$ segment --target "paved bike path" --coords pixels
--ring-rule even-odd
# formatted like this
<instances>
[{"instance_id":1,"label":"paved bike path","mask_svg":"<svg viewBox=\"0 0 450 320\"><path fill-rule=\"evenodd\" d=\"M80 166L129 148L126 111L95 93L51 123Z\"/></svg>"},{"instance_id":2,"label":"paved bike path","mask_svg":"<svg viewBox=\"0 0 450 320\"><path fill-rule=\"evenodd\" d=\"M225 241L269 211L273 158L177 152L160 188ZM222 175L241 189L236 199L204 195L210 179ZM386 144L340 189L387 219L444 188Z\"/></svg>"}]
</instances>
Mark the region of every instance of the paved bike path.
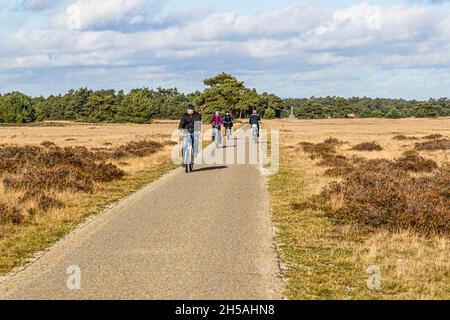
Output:
<instances>
[{"instance_id":1,"label":"paved bike path","mask_svg":"<svg viewBox=\"0 0 450 320\"><path fill-rule=\"evenodd\" d=\"M199 167L194 173L187 174L180 168L122 201L111 210L92 219L55 246L24 270L0 281L0 299L281 299L281 285L276 254L272 241L272 230L265 183L256 166L248 165ZM77 265L81 272L81 290L71 290L67 288L67 267Z\"/></svg>"}]
</instances>

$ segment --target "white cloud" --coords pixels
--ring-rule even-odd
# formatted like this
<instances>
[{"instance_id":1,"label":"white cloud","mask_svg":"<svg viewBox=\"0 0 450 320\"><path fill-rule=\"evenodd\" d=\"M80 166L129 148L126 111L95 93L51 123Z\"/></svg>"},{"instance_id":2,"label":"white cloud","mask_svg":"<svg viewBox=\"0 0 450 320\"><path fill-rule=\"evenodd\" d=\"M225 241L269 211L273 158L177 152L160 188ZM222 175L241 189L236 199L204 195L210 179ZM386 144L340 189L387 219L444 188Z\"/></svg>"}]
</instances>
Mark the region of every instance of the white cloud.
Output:
<instances>
[{"instance_id":1,"label":"white cloud","mask_svg":"<svg viewBox=\"0 0 450 320\"><path fill-rule=\"evenodd\" d=\"M68 28L78 30L98 29L125 23L135 22L139 13L147 8L149 4L149 1L143 0L76 0L67 7L65 12L61 12L57 18L59 24L65 23Z\"/></svg>"},{"instance_id":2,"label":"white cloud","mask_svg":"<svg viewBox=\"0 0 450 320\"><path fill-rule=\"evenodd\" d=\"M49 0L22 0L19 6L19 8L27 10L31 10L38 11L48 9L57 5L59 1Z\"/></svg>"},{"instance_id":3,"label":"white cloud","mask_svg":"<svg viewBox=\"0 0 450 320\"><path fill-rule=\"evenodd\" d=\"M441 75L450 73L450 14L434 6L405 4L392 6L378 6L365 2L332 12L321 7L312 5L292 5L278 11L262 12L252 15L241 15L234 12L211 12L207 11L193 19L185 19L181 13L158 15L148 7L155 1L133 0L77 0L59 11L47 27L33 29L22 27L0 37L0 70L37 68L41 69L82 67L86 74L89 67L105 70L114 70L118 80L129 81L134 73L129 70L152 70L163 67L164 73L153 72L152 78L163 77L162 73L184 77L193 74L203 77L215 72L227 71L240 74L244 79L247 71L249 81L263 85L263 75L254 73L260 71L275 79L281 77L290 81L266 81L284 94L295 86L295 80L311 93L319 82L324 84L321 90L343 90L345 81L364 84L384 93L379 84L373 85L372 81L379 81L379 75L385 75L397 81L406 82L408 73L416 81L422 75L434 77L430 70L442 70ZM70 78L90 79L70 70ZM68 16L73 21L72 28L66 28ZM181 17L182 23L178 23L174 17ZM128 72L118 72L119 68ZM402 77L395 76L397 71ZM157 26L151 24L157 20ZM75 19L79 13L80 20Z\"/></svg>"}]
</instances>

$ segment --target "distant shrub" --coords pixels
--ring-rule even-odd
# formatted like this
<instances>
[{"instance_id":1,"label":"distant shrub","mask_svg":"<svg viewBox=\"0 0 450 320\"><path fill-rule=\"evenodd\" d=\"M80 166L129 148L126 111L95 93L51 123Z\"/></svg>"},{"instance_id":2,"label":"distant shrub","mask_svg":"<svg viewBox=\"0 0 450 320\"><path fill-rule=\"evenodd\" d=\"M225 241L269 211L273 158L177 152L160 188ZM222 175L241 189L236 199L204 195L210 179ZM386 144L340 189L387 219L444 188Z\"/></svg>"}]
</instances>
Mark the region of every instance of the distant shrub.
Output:
<instances>
[{"instance_id":1,"label":"distant shrub","mask_svg":"<svg viewBox=\"0 0 450 320\"><path fill-rule=\"evenodd\" d=\"M364 142L353 147L352 150L363 151L379 151L383 150L383 148L375 142Z\"/></svg>"},{"instance_id":2,"label":"distant shrub","mask_svg":"<svg viewBox=\"0 0 450 320\"><path fill-rule=\"evenodd\" d=\"M431 140L423 142L417 143L416 142L415 149L421 151L427 150L428 151L445 150L449 150L450 148L450 139L440 139L436 140Z\"/></svg>"},{"instance_id":3,"label":"distant shrub","mask_svg":"<svg viewBox=\"0 0 450 320\"><path fill-rule=\"evenodd\" d=\"M395 165L399 168L407 171L418 172L430 172L434 170L438 167L437 163L434 160L425 158L420 156L417 152L413 151L409 151L404 153L402 157L396 160Z\"/></svg>"},{"instance_id":4,"label":"distant shrub","mask_svg":"<svg viewBox=\"0 0 450 320\"><path fill-rule=\"evenodd\" d=\"M392 138L395 140L401 141L412 140L418 140L418 138L413 136L399 135L397 135Z\"/></svg>"},{"instance_id":5,"label":"distant shrub","mask_svg":"<svg viewBox=\"0 0 450 320\"><path fill-rule=\"evenodd\" d=\"M335 138L331 137L325 140L324 141L325 144L327 144L335 146L341 145L346 143L345 142L340 140L340 139Z\"/></svg>"},{"instance_id":6,"label":"distant shrub","mask_svg":"<svg viewBox=\"0 0 450 320\"><path fill-rule=\"evenodd\" d=\"M307 142L300 142L299 145L302 146L303 150L306 152L311 154L311 159L319 158L328 155L336 153L335 146L332 145L327 143L321 143L315 144Z\"/></svg>"},{"instance_id":7,"label":"distant shrub","mask_svg":"<svg viewBox=\"0 0 450 320\"><path fill-rule=\"evenodd\" d=\"M432 135L425 136L421 139L430 140L434 140L443 138L444 137L440 134L430 134Z\"/></svg>"}]
</instances>

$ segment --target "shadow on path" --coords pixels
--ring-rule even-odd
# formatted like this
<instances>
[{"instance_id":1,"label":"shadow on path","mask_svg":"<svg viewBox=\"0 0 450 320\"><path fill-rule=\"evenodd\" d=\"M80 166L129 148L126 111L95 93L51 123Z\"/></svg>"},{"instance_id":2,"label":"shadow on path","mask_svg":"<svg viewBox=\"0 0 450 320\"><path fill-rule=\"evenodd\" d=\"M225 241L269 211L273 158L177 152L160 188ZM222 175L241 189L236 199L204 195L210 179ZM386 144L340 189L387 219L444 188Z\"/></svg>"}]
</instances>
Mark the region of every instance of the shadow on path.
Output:
<instances>
[{"instance_id":1,"label":"shadow on path","mask_svg":"<svg viewBox=\"0 0 450 320\"><path fill-rule=\"evenodd\" d=\"M217 170L222 170L228 168L227 166L216 166L212 167L207 167L196 169L195 169L191 172L203 172Z\"/></svg>"},{"instance_id":2,"label":"shadow on path","mask_svg":"<svg viewBox=\"0 0 450 320\"><path fill-rule=\"evenodd\" d=\"M233 144L235 145L226 145L222 146L222 149L232 148L236 148L237 146L237 144Z\"/></svg>"}]
</instances>

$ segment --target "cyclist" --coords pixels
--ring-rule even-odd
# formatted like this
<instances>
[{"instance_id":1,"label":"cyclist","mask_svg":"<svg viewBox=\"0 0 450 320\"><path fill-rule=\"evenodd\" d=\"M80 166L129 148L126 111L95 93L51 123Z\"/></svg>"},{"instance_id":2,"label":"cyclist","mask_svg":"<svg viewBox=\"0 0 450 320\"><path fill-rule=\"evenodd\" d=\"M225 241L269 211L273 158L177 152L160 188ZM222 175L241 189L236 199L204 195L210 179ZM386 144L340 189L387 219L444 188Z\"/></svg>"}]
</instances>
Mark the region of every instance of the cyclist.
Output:
<instances>
[{"instance_id":1,"label":"cyclist","mask_svg":"<svg viewBox=\"0 0 450 320\"><path fill-rule=\"evenodd\" d=\"M179 129L183 136L183 155L188 145L189 141L188 138L192 138L194 152L194 156L197 157L199 150L199 135L201 131L201 115L195 111L195 107L191 104L186 105L186 113L182 117L179 125Z\"/></svg>"},{"instance_id":2,"label":"cyclist","mask_svg":"<svg viewBox=\"0 0 450 320\"><path fill-rule=\"evenodd\" d=\"M220 146L221 142L221 127L223 124L223 120L221 116L220 115L220 111L216 111L214 115L211 117L210 122L213 128L213 132L212 139L214 142L216 138L214 129L217 129L218 139L218 141L217 141Z\"/></svg>"},{"instance_id":3,"label":"cyclist","mask_svg":"<svg viewBox=\"0 0 450 320\"><path fill-rule=\"evenodd\" d=\"M234 120L230 112L227 112L226 115L223 120L224 126L226 130L226 134L227 138L231 137L232 135L233 122Z\"/></svg>"},{"instance_id":4,"label":"cyclist","mask_svg":"<svg viewBox=\"0 0 450 320\"><path fill-rule=\"evenodd\" d=\"M251 116L250 117L249 122L251 126L256 125L257 127L257 136L259 139L260 133L260 123L261 119L257 112L258 111L254 109Z\"/></svg>"}]
</instances>

